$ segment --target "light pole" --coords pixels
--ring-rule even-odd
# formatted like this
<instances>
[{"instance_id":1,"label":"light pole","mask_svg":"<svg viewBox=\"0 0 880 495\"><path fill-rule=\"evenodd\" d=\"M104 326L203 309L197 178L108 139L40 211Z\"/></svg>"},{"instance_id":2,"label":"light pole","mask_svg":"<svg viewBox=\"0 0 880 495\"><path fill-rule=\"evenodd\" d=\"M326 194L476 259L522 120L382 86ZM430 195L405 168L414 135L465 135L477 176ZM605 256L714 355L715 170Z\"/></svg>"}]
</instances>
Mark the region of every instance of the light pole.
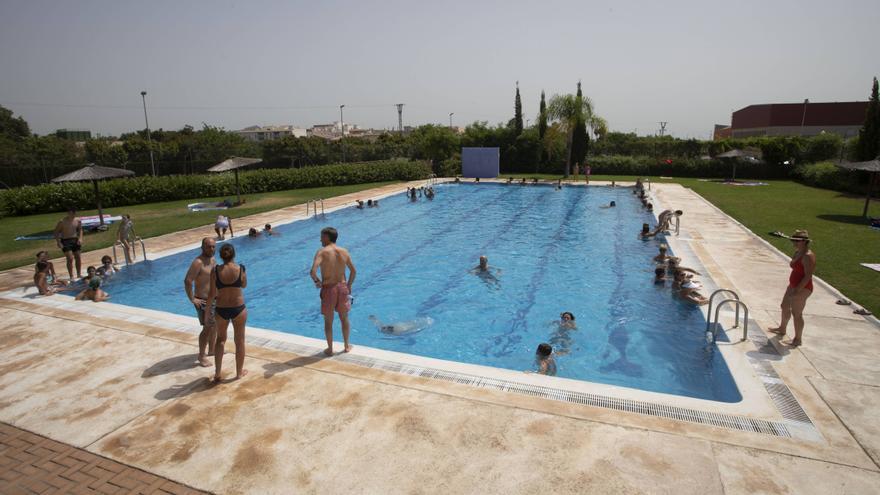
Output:
<instances>
[{"instance_id":1,"label":"light pole","mask_svg":"<svg viewBox=\"0 0 880 495\"><path fill-rule=\"evenodd\" d=\"M452 118L454 114L454 112L450 112L452 113L449 113L449 124L450 130L453 127L452 122Z\"/></svg>"},{"instance_id":2,"label":"light pole","mask_svg":"<svg viewBox=\"0 0 880 495\"><path fill-rule=\"evenodd\" d=\"M340 140L342 148L342 160L344 164L345 160L344 130L344 125L343 110L345 106L343 103L340 107L340 127L341 135Z\"/></svg>"},{"instance_id":3,"label":"light pole","mask_svg":"<svg viewBox=\"0 0 880 495\"><path fill-rule=\"evenodd\" d=\"M804 134L805 117L809 100L805 98L804 102L803 107L802 119L800 131L800 136L803 136Z\"/></svg>"},{"instance_id":4,"label":"light pole","mask_svg":"<svg viewBox=\"0 0 880 495\"><path fill-rule=\"evenodd\" d=\"M156 176L153 152L151 142L151 136L148 122L147 111L145 101L146 91L141 91L142 98L145 117L146 132L147 136L151 167L152 175Z\"/></svg>"}]
</instances>

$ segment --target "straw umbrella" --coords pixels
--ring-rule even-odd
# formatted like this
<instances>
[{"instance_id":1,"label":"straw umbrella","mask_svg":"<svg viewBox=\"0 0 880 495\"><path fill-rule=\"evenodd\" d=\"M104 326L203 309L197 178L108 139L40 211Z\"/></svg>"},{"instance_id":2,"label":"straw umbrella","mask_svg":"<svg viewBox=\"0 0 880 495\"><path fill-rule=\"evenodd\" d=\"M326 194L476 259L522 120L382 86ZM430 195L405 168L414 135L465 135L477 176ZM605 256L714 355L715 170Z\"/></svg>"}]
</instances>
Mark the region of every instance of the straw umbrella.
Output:
<instances>
[{"instance_id":1,"label":"straw umbrella","mask_svg":"<svg viewBox=\"0 0 880 495\"><path fill-rule=\"evenodd\" d=\"M735 183L736 177L736 167L738 160L747 157L751 157L752 155L745 151L738 149L735 149L716 155L716 158L731 159L732 161L732 176L731 181Z\"/></svg>"},{"instance_id":2,"label":"straw umbrella","mask_svg":"<svg viewBox=\"0 0 880 495\"><path fill-rule=\"evenodd\" d=\"M239 177L239 169L245 167L262 162L262 160L257 158L232 157L208 169L209 172L223 172L231 170L235 172L235 182L238 204L241 204L241 199Z\"/></svg>"},{"instance_id":3,"label":"straw umbrella","mask_svg":"<svg viewBox=\"0 0 880 495\"><path fill-rule=\"evenodd\" d=\"M52 179L53 183L68 182L76 182L91 181L94 188L94 193L99 215L99 222L102 227L104 222L98 181L108 179L135 175L135 171L109 167L96 166L95 164L88 164L87 166L77 170Z\"/></svg>"},{"instance_id":4,"label":"straw umbrella","mask_svg":"<svg viewBox=\"0 0 880 495\"><path fill-rule=\"evenodd\" d=\"M852 162L840 161L836 163L838 167L851 170L860 170L870 172L870 178L864 207L862 216L867 217L870 202L874 187L878 180L878 173L880 173L880 157L873 160L858 162Z\"/></svg>"}]
</instances>

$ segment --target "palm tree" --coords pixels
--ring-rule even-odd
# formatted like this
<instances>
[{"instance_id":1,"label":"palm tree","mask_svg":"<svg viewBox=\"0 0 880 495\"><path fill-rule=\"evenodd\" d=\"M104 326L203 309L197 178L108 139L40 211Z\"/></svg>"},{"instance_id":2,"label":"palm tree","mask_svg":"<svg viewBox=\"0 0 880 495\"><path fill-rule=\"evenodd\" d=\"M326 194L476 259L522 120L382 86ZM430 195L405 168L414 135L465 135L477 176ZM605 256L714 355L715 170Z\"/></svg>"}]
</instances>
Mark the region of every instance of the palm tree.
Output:
<instances>
[{"instance_id":1,"label":"palm tree","mask_svg":"<svg viewBox=\"0 0 880 495\"><path fill-rule=\"evenodd\" d=\"M548 107L548 116L559 124L561 130L567 133L567 157L564 174L566 178L570 175L571 168L572 148L572 142L575 128L579 125L590 124L599 118L593 115L593 106L591 100L586 96L578 97L572 94L558 95L558 94L551 97Z\"/></svg>"}]
</instances>

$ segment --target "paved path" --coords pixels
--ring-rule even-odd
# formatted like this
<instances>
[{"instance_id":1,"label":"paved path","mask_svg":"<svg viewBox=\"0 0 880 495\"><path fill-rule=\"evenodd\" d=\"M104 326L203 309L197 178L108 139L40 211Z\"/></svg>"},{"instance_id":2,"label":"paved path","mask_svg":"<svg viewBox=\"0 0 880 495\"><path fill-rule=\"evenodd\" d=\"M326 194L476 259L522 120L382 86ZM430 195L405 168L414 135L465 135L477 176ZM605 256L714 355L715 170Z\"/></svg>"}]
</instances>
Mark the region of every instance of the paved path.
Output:
<instances>
[{"instance_id":1,"label":"paved path","mask_svg":"<svg viewBox=\"0 0 880 495\"><path fill-rule=\"evenodd\" d=\"M120 494L193 495L206 493L149 473L105 458L86 451L0 422L0 493L6 495L29 494Z\"/></svg>"}]
</instances>

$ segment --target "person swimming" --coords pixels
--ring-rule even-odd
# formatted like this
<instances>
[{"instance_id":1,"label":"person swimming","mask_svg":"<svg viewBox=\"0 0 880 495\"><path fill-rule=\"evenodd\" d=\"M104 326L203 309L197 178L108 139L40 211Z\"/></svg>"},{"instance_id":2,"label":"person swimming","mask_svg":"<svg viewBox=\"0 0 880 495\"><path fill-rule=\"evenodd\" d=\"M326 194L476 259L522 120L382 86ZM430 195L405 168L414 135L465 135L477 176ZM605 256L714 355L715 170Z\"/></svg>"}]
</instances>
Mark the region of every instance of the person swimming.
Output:
<instances>
[{"instance_id":1,"label":"person swimming","mask_svg":"<svg viewBox=\"0 0 880 495\"><path fill-rule=\"evenodd\" d=\"M552 347L549 343L542 343L538 345L535 354L535 364L536 368L535 373L551 376L555 376L557 372L557 368Z\"/></svg>"},{"instance_id":2,"label":"person swimming","mask_svg":"<svg viewBox=\"0 0 880 495\"><path fill-rule=\"evenodd\" d=\"M575 316L570 312L567 311L560 314L560 318L559 325L560 328L571 329L576 329L577 327L575 321Z\"/></svg>"},{"instance_id":3,"label":"person swimming","mask_svg":"<svg viewBox=\"0 0 880 495\"><path fill-rule=\"evenodd\" d=\"M609 205L604 205L599 208L612 208L616 207L616 202L614 201L610 201Z\"/></svg>"},{"instance_id":4,"label":"person swimming","mask_svg":"<svg viewBox=\"0 0 880 495\"><path fill-rule=\"evenodd\" d=\"M364 209L365 205L363 200L357 200L356 203L357 203L356 208L359 209Z\"/></svg>"},{"instance_id":5,"label":"person swimming","mask_svg":"<svg viewBox=\"0 0 880 495\"><path fill-rule=\"evenodd\" d=\"M280 235L277 231L273 230L271 224L268 223L264 225L263 235L269 236Z\"/></svg>"},{"instance_id":6,"label":"person swimming","mask_svg":"<svg viewBox=\"0 0 880 495\"><path fill-rule=\"evenodd\" d=\"M260 235L260 233L256 228L252 227L249 229L248 236L248 237L253 238L259 237Z\"/></svg>"},{"instance_id":7,"label":"person swimming","mask_svg":"<svg viewBox=\"0 0 880 495\"><path fill-rule=\"evenodd\" d=\"M374 324L381 333L397 336L401 336L413 334L421 331L433 325L434 321L431 317L419 317L412 320L400 322L396 322L389 324L385 324L374 315L371 315L367 318Z\"/></svg>"},{"instance_id":8,"label":"person swimming","mask_svg":"<svg viewBox=\"0 0 880 495\"><path fill-rule=\"evenodd\" d=\"M118 268L113 264L112 259L109 255L104 255L101 259L101 266L97 270L97 274L101 277L107 277L111 276L117 272Z\"/></svg>"},{"instance_id":9,"label":"person swimming","mask_svg":"<svg viewBox=\"0 0 880 495\"><path fill-rule=\"evenodd\" d=\"M661 244L658 248L659 254L654 257L653 261L660 263L668 262L666 261L674 259L676 263L681 260L676 257L667 255L668 247L666 244Z\"/></svg>"},{"instance_id":10,"label":"person swimming","mask_svg":"<svg viewBox=\"0 0 880 495\"><path fill-rule=\"evenodd\" d=\"M474 274L481 278L486 283L491 286L497 287L500 286L500 281L498 277L501 273L501 270L488 264L488 258L483 254L479 259L479 264L470 270L470 273Z\"/></svg>"},{"instance_id":11,"label":"person swimming","mask_svg":"<svg viewBox=\"0 0 880 495\"><path fill-rule=\"evenodd\" d=\"M642 229L639 235L642 240L647 239L655 236L657 232L652 232L650 229L649 224L645 223L643 223Z\"/></svg>"}]
</instances>

